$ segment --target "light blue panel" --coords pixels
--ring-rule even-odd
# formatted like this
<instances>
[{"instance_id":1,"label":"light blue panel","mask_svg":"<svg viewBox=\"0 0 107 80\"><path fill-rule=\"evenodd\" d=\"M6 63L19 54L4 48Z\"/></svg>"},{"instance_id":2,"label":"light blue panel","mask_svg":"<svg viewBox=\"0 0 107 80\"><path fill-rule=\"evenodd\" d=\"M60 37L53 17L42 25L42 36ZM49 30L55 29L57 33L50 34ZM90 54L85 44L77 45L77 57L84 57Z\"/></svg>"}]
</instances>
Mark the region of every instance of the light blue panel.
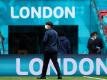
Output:
<instances>
[{"instance_id":1,"label":"light blue panel","mask_svg":"<svg viewBox=\"0 0 107 80\"><path fill-rule=\"evenodd\" d=\"M79 49L78 53L80 54L85 53L87 54L88 53L87 46L87 42L89 38L90 33L94 31L97 31L99 33L101 32L98 26L99 26L99 22L98 17L96 13L95 9L92 4L92 0L0 0L0 24L5 25L44 25L46 21L51 21L56 25L78 25L78 39L79 37L78 42ZM29 19L12 19L10 15L10 7L13 6L14 6L15 10L15 15L19 15L19 11L21 7L25 6L29 7L29 8L33 6L34 7L37 9L40 5L42 7L47 6L51 7L53 9L58 6L61 6L63 8L66 6L70 8L73 6L75 6L76 10L76 18L74 18L74 19L69 16L66 20L64 17L64 15L62 18L58 19L54 17L54 15L51 16L53 17L46 19L42 18L38 19L36 16L34 19L27 18ZM96 0L96 3L98 10L107 10L107 0ZM60 12L57 13L60 14Z\"/></svg>"}]
</instances>

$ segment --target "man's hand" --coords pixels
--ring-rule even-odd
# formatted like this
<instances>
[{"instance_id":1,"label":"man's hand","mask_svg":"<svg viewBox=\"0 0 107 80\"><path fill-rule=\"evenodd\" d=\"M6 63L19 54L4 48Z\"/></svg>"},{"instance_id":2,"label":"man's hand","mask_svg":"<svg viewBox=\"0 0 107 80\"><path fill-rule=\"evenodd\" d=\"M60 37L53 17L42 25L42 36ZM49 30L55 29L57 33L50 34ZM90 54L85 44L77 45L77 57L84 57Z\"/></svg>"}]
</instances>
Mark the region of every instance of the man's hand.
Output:
<instances>
[{"instance_id":1,"label":"man's hand","mask_svg":"<svg viewBox=\"0 0 107 80\"><path fill-rule=\"evenodd\" d=\"M99 47L95 47L99 50L97 52L98 54L101 50L101 48Z\"/></svg>"}]
</instances>

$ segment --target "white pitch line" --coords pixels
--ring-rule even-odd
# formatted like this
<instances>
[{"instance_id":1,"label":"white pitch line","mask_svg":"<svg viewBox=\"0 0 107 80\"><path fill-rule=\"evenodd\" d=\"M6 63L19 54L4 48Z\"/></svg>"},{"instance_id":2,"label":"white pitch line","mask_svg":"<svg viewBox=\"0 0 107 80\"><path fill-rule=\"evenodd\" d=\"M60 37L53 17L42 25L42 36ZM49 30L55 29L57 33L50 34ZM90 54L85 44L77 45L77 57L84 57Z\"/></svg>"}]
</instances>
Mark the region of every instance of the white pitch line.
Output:
<instances>
[{"instance_id":1,"label":"white pitch line","mask_svg":"<svg viewBox=\"0 0 107 80\"><path fill-rule=\"evenodd\" d=\"M107 80L107 79L99 78L92 77L88 76L83 76L83 77L92 79L99 80Z\"/></svg>"}]
</instances>

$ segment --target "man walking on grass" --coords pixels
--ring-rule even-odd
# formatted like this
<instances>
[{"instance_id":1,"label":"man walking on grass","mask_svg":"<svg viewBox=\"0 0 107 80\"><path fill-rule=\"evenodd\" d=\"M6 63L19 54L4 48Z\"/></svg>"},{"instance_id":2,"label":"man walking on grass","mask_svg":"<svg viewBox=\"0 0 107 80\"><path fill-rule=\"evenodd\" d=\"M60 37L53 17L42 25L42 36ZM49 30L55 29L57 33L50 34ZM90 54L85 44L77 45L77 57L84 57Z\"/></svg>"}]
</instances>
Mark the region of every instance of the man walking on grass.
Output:
<instances>
[{"instance_id":1,"label":"man walking on grass","mask_svg":"<svg viewBox=\"0 0 107 80\"><path fill-rule=\"evenodd\" d=\"M44 51L44 58L43 65L42 74L40 78L41 79L46 79L46 73L49 61L51 59L56 69L58 77L58 79L62 79L62 78L59 66L57 60L58 46L58 33L53 29L53 25L52 22L46 22L45 29L48 31L46 31L43 39Z\"/></svg>"}]
</instances>

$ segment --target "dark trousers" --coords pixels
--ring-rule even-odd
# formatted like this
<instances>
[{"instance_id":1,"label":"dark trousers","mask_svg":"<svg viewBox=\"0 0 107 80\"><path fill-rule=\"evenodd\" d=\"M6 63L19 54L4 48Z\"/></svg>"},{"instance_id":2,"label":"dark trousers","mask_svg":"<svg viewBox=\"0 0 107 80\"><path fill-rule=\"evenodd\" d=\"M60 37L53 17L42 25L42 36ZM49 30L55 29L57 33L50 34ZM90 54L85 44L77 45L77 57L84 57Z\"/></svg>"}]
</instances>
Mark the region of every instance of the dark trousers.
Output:
<instances>
[{"instance_id":1,"label":"dark trousers","mask_svg":"<svg viewBox=\"0 0 107 80\"><path fill-rule=\"evenodd\" d=\"M43 67L42 72L42 77L45 77L46 75L48 64L50 59L51 59L54 65L57 72L57 75L60 76L61 76L60 70L57 60L57 52L53 53L54 52L50 53L48 52L45 54L44 55Z\"/></svg>"}]
</instances>

